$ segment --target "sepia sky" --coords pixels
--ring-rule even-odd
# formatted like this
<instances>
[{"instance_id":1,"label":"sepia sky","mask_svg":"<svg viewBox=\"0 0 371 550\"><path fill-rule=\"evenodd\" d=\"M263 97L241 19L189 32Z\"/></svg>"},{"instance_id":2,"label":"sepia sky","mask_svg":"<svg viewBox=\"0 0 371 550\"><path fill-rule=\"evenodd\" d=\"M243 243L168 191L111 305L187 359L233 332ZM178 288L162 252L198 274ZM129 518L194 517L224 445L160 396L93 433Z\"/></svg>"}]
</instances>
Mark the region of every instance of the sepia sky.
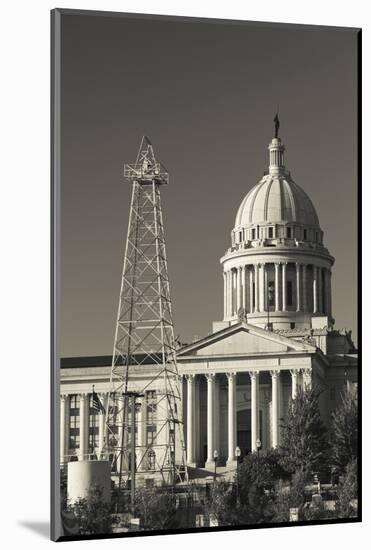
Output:
<instances>
[{"instance_id":1,"label":"sepia sky","mask_svg":"<svg viewBox=\"0 0 371 550\"><path fill-rule=\"evenodd\" d=\"M130 186L122 177L123 162L134 162L143 133L150 137L157 156L170 172L170 184L161 190L176 335L185 343L210 332L212 321L223 319L223 281L219 260L230 244L230 234L238 207L244 196L260 179L268 164L267 145L273 135L273 118L279 104L280 134L286 146L285 163L295 181L309 194L317 210L326 245L335 259L333 271L333 311L337 327L351 329L356 341L357 287L357 68L355 30L214 22L175 21L70 14L62 16L62 150L61 229L62 254L61 293L61 356L110 354L112 350L129 210Z\"/></svg>"}]
</instances>

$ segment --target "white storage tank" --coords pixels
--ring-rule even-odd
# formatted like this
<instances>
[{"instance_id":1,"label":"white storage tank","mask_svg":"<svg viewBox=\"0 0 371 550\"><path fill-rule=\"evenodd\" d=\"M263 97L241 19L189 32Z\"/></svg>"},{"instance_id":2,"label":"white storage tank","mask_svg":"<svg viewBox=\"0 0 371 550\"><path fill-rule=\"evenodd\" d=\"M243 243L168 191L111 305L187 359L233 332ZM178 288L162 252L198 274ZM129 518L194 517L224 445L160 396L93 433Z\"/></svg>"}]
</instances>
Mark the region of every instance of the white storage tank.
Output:
<instances>
[{"instance_id":1,"label":"white storage tank","mask_svg":"<svg viewBox=\"0 0 371 550\"><path fill-rule=\"evenodd\" d=\"M94 461L77 461L68 463L67 487L68 499L71 504L79 498L86 498L88 489L95 485L100 486L103 490L102 497L105 502L110 502L111 498L111 465L109 461L98 460Z\"/></svg>"}]
</instances>

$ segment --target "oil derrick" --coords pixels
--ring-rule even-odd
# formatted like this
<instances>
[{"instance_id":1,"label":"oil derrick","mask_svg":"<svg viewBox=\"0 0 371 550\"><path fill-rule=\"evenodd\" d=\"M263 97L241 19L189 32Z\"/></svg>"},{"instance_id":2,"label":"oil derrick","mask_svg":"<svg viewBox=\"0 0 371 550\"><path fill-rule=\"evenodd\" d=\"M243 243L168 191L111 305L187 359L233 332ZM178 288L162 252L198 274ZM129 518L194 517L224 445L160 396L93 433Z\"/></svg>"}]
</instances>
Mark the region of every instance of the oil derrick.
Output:
<instances>
[{"instance_id":1,"label":"oil derrick","mask_svg":"<svg viewBox=\"0 0 371 550\"><path fill-rule=\"evenodd\" d=\"M181 383L178 374L166 253L161 204L160 189L162 185L168 184L169 176L166 170L156 159L151 142L147 137L143 137L135 164L125 164L124 177L132 184L132 193L112 361L110 394L107 415L107 449L113 459L113 471L117 471L119 487L127 487L129 481L133 491L137 471L160 479L162 484L171 485L184 479L186 472L182 416Z\"/></svg>"}]
</instances>

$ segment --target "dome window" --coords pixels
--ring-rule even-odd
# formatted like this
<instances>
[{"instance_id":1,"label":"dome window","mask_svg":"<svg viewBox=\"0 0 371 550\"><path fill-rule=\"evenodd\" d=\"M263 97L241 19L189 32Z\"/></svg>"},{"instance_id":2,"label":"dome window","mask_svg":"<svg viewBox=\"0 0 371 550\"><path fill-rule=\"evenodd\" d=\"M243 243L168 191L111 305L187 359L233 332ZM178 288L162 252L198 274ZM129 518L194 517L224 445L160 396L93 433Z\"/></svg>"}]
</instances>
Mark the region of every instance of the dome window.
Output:
<instances>
[{"instance_id":1,"label":"dome window","mask_svg":"<svg viewBox=\"0 0 371 550\"><path fill-rule=\"evenodd\" d=\"M243 233L241 230L239 233L239 242L241 243L243 240Z\"/></svg>"},{"instance_id":2,"label":"dome window","mask_svg":"<svg viewBox=\"0 0 371 550\"><path fill-rule=\"evenodd\" d=\"M292 306L293 304L293 288L292 281L288 280L287 283L286 290L287 288L287 306Z\"/></svg>"},{"instance_id":3,"label":"dome window","mask_svg":"<svg viewBox=\"0 0 371 550\"><path fill-rule=\"evenodd\" d=\"M256 236L256 232L255 228L253 229L252 230L252 240L255 240Z\"/></svg>"},{"instance_id":4,"label":"dome window","mask_svg":"<svg viewBox=\"0 0 371 550\"><path fill-rule=\"evenodd\" d=\"M268 238L273 238L273 227L269 227L268 230Z\"/></svg>"},{"instance_id":5,"label":"dome window","mask_svg":"<svg viewBox=\"0 0 371 550\"><path fill-rule=\"evenodd\" d=\"M290 239L292 238L292 229L293 228L289 227L287 229L287 238Z\"/></svg>"},{"instance_id":6,"label":"dome window","mask_svg":"<svg viewBox=\"0 0 371 550\"><path fill-rule=\"evenodd\" d=\"M308 230L304 229L303 240L307 240L307 231Z\"/></svg>"}]
</instances>

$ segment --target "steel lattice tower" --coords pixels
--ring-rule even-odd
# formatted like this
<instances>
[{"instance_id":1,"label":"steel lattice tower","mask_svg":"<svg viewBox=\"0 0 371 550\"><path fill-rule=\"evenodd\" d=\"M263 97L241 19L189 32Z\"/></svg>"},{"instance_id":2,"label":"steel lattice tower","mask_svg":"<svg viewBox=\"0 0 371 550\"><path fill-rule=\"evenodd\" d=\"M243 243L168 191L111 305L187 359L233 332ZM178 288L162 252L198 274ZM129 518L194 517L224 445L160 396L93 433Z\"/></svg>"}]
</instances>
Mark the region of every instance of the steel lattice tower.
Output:
<instances>
[{"instance_id":1,"label":"steel lattice tower","mask_svg":"<svg viewBox=\"0 0 371 550\"><path fill-rule=\"evenodd\" d=\"M107 448L113 456L119 476L119 486L135 476L131 460L133 428L136 434L135 449L136 459L135 470L146 470L149 456L151 459L151 471L161 475L163 484L174 484L186 475L185 452L181 407L180 380L178 375L169 283L160 195L161 186L168 183L169 177L165 168L156 160L151 142L147 137L143 137L135 164L124 165L124 176L132 185L132 194L113 353L111 375L111 385L107 418L108 437ZM146 423L138 408L148 406L144 396L156 385L156 437L147 442L147 426L141 426L141 422ZM153 373L152 380L140 383L140 369L147 369L149 364ZM129 398L129 390L137 392L142 396L142 402L133 407L134 401ZM139 437L139 432L143 433L143 427L145 436Z\"/></svg>"}]
</instances>

